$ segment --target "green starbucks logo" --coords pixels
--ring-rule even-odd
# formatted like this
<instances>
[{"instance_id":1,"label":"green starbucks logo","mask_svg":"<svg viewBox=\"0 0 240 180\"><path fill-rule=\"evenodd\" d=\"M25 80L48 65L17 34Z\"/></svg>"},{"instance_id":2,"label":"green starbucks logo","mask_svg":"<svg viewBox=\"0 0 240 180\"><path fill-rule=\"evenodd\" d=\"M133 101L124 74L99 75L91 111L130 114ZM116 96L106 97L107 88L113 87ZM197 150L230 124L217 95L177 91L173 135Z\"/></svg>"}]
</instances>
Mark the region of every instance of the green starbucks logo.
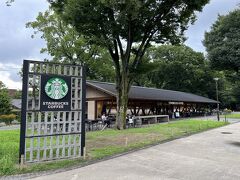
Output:
<instances>
[{"instance_id":1,"label":"green starbucks logo","mask_svg":"<svg viewBox=\"0 0 240 180\"><path fill-rule=\"evenodd\" d=\"M58 100L63 98L67 95L68 91L68 87L66 82L63 79L59 78L52 78L48 80L45 86L45 93L51 98L55 100Z\"/></svg>"}]
</instances>

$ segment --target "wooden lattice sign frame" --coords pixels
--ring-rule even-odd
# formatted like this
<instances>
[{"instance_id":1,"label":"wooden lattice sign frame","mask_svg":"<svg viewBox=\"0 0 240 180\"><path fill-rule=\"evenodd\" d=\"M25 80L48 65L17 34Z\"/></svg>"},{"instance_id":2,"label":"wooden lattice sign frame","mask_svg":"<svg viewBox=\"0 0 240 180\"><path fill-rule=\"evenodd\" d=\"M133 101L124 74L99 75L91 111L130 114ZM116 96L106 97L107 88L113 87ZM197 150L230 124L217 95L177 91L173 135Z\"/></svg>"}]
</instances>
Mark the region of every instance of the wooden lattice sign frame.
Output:
<instances>
[{"instance_id":1,"label":"wooden lattice sign frame","mask_svg":"<svg viewBox=\"0 0 240 180\"><path fill-rule=\"evenodd\" d=\"M57 160L62 159L77 158L83 156L85 144L85 95L86 83L84 67L79 65L69 65L35 61L24 60L23 71L22 106L21 121L20 148L20 163L31 163L36 162Z\"/></svg>"}]
</instances>

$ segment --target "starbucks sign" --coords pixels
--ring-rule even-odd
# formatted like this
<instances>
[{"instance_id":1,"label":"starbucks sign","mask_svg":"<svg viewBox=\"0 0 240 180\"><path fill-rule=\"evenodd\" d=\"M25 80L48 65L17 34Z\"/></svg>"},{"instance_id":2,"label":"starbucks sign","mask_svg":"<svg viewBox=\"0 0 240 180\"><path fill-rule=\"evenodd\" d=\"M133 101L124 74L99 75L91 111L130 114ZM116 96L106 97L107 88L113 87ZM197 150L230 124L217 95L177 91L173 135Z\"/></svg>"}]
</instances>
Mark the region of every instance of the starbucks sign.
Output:
<instances>
[{"instance_id":1,"label":"starbucks sign","mask_svg":"<svg viewBox=\"0 0 240 180\"><path fill-rule=\"evenodd\" d=\"M47 162L66 159L79 158L84 156L85 146L85 95L86 88L85 69L83 65L68 64L48 62L24 60L23 67L22 101L21 117L20 136L19 158L19 162L21 165L28 163Z\"/></svg>"},{"instance_id":2,"label":"starbucks sign","mask_svg":"<svg viewBox=\"0 0 240 180\"><path fill-rule=\"evenodd\" d=\"M48 80L45 86L45 92L47 95L49 97L55 100L58 100L63 98L67 95L68 91L68 86L66 82L61 78L52 78Z\"/></svg>"},{"instance_id":3,"label":"starbucks sign","mask_svg":"<svg viewBox=\"0 0 240 180\"><path fill-rule=\"evenodd\" d=\"M41 80L41 100L40 109L43 111L69 111L71 108L71 79L70 77L60 76L42 75Z\"/></svg>"}]
</instances>

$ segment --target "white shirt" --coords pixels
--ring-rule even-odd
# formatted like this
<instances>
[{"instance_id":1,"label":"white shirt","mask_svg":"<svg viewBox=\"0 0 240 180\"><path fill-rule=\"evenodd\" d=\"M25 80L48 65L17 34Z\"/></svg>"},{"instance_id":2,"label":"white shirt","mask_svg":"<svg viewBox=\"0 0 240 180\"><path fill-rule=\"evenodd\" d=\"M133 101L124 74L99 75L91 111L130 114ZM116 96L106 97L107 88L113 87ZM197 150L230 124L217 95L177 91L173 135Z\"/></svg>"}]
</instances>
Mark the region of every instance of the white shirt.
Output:
<instances>
[{"instance_id":1,"label":"white shirt","mask_svg":"<svg viewBox=\"0 0 240 180\"><path fill-rule=\"evenodd\" d=\"M107 120L106 116L104 115L102 115L101 118L103 121Z\"/></svg>"}]
</instances>

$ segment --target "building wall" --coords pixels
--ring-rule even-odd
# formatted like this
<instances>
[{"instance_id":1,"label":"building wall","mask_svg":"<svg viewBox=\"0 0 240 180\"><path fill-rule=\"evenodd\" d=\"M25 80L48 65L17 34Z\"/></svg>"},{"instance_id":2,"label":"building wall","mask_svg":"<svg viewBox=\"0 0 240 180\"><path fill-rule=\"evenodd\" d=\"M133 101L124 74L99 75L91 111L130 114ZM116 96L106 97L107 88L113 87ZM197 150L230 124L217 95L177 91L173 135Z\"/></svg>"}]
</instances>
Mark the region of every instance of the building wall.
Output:
<instances>
[{"instance_id":1,"label":"building wall","mask_svg":"<svg viewBox=\"0 0 240 180\"><path fill-rule=\"evenodd\" d=\"M101 114L102 104L97 103L97 99L102 99L111 98L111 96L101 91L89 86L87 86L86 91L86 98L88 103L88 107L87 111L88 115L88 119L93 120L100 116L101 116Z\"/></svg>"},{"instance_id":2,"label":"building wall","mask_svg":"<svg viewBox=\"0 0 240 180\"><path fill-rule=\"evenodd\" d=\"M86 91L86 96L87 100L89 98L103 98L112 97L107 94L91 87L87 86Z\"/></svg>"},{"instance_id":3,"label":"building wall","mask_svg":"<svg viewBox=\"0 0 240 180\"><path fill-rule=\"evenodd\" d=\"M87 101L88 103L88 108L87 113L88 111L88 117L87 118L91 120L94 120L95 118L95 103L97 102L93 101Z\"/></svg>"}]
</instances>

